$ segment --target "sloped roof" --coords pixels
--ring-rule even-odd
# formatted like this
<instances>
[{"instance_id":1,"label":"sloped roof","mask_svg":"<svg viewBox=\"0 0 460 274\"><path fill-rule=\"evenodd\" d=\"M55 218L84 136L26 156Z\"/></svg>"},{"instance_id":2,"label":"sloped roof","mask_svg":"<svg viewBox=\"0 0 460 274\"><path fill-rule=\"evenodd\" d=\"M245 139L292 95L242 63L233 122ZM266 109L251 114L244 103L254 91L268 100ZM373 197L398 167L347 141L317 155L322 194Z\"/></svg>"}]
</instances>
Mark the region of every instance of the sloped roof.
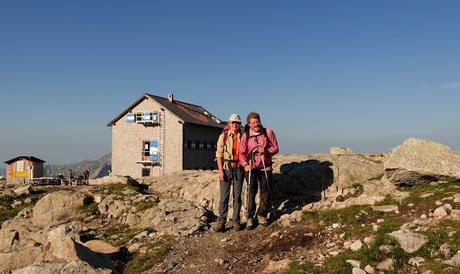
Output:
<instances>
[{"instance_id":1,"label":"sloped roof","mask_svg":"<svg viewBox=\"0 0 460 274\"><path fill-rule=\"evenodd\" d=\"M205 109L203 107L196 105L176 100L170 102L168 98L166 98L146 93L142 96L126 109L122 112L110 122L109 122L108 126L111 126L117 121L124 116L133 108L141 102L146 98L151 99L157 102L175 115L185 123L195 124L199 125L222 128L224 125L221 120Z\"/></svg>"},{"instance_id":2,"label":"sloped roof","mask_svg":"<svg viewBox=\"0 0 460 274\"><path fill-rule=\"evenodd\" d=\"M10 164L14 162L19 160L26 159L33 162L41 163L45 163L46 161L40 159L33 156L19 156L4 162L6 164Z\"/></svg>"}]
</instances>

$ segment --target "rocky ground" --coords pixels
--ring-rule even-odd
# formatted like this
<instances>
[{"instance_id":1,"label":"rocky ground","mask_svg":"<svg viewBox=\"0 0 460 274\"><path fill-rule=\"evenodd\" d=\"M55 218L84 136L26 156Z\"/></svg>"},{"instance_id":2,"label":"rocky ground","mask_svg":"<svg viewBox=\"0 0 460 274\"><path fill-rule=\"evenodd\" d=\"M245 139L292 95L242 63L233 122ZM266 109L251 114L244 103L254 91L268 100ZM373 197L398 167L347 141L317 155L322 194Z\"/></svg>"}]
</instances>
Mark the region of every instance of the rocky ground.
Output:
<instances>
[{"instance_id":1,"label":"rocky ground","mask_svg":"<svg viewBox=\"0 0 460 274\"><path fill-rule=\"evenodd\" d=\"M233 231L230 219L225 233L215 233L210 228L214 221L218 202L217 173L209 171L187 171L139 181L121 177L108 177L90 181L92 185L75 187L3 186L0 190L0 273L338 273L460 273L460 210L460 156L441 144L410 138L390 154L356 154L345 148L332 148L330 154L305 155L281 155L276 157L274 168L273 200L275 207L272 222L268 227L258 227L253 230Z\"/></svg>"}]
</instances>

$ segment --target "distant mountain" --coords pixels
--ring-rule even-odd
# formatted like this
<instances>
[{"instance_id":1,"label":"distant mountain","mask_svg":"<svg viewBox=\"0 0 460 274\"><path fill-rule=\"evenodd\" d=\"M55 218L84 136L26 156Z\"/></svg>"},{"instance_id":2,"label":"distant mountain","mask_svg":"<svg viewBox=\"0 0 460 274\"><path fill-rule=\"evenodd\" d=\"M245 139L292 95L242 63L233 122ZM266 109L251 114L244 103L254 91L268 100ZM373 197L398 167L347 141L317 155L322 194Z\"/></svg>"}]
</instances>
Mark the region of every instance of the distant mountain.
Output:
<instances>
[{"instance_id":1,"label":"distant mountain","mask_svg":"<svg viewBox=\"0 0 460 274\"><path fill-rule=\"evenodd\" d=\"M83 175L84 170L87 168L90 172L90 178L99 178L107 175L108 171L111 167L111 154L109 154L104 156L98 160L85 160L77 163L61 165L45 165L45 176L56 177L61 174L67 177L69 176L70 170L72 170L73 176L76 177Z\"/></svg>"},{"instance_id":2,"label":"distant mountain","mask_svg":"<svg viewBox=\"0 0 460 274\"><path fill-rule=\"evenodd\" d=\"M6 177L6 171L3 165L1 166L0 167L0 175L4 175L2 176Z\"/></svg>"}]
</instances>

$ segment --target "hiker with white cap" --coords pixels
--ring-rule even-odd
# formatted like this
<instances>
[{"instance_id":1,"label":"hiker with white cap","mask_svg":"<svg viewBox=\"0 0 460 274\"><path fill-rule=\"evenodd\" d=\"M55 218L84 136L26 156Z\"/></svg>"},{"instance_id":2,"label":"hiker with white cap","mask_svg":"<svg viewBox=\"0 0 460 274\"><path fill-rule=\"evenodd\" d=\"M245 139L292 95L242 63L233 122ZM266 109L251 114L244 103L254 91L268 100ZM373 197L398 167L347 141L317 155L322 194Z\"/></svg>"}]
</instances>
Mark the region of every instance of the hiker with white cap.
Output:
<instances>
[{"instance_id":1,"label":"hiker with white cap","mask_svg":"<svg viewBox=\"0 0 460 274\"><path fill-rule=\"evenodd\" d=\"M272 178L272 156L278 153L279 149L276 137L272 129L264 128L261 123L260 116L258 113L252 112L247 115L247 127L242 135L239 150L239 159L240 163L245 169L249 187L248 214L246 227L249 231L255 227L254 218L256 214L256 208L255 199L258 189L260 190L259 195L259 205L257 211L257 219L259 224L264 226L268 225L267 215L271 207L271 201L270 186Z\"/></svg>"},{"instance_id":2,"label":"hiker with white cap","mask_svg":"<svg viewBox=\"0 0 460 274\"><path fill-rule=\"evenodd\" d=\"M239 162L239 156L238 149L241 136L241 120L239 114L233 114L228 118L228 123L219 137L217 144L216 158L219 172L220 192L220 198L218 222L214 228L215 232L221 232L225 231L225 226L227 218L230 192L231 185L233 185L233 214L232 218L233 224L233 228L237 231L241 230L240 219L240 212L242 204L241 194L244 178L244 171Z\"/></svg>"}]
</instances>

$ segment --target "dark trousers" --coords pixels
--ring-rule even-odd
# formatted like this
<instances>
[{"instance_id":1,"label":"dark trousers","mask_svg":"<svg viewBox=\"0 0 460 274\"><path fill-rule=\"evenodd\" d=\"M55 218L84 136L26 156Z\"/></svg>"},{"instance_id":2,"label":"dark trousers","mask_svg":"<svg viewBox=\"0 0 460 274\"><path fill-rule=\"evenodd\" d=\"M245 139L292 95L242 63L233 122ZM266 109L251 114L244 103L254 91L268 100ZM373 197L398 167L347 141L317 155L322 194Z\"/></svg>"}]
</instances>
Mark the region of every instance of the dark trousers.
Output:
<instances>
[{"instance_id":1,"label":"dark trousers","mask_svg":"<svg viewBox=\"0 0 460 274\"><path fill-rule=\"evenodd\" d=\"M232 218L234 223L240 223L240 212L242 204L241 193L244 179L244 175L243 171L239 169L236 169L232 171L225 170L224 175L224 181L220 181L220 194L219 215L219 219L227 220L229 198L231 185L233 184L233 216Z\"/></svg>"},{"instance_id":2,"label":"dark trousers","mask_svg":"<svg viewBox=\"0 0 460 274\"><path fill-rule=\"evenodd\" d=\"M256 205L255 200L258 189L260 189L259 198L259 206L257 210L257 215L260 216L267 217L268 211L271 207L270 200L270 184L272 180L272 171L267 171L268 181L264 171L257 169L253 169L251 172L251 179L249 185L250 191L249 191L248 214L247 218L254 218L256 211ZM249 183L249 172L246 172L246 179Z\"/></svg>"}]
</instances>

